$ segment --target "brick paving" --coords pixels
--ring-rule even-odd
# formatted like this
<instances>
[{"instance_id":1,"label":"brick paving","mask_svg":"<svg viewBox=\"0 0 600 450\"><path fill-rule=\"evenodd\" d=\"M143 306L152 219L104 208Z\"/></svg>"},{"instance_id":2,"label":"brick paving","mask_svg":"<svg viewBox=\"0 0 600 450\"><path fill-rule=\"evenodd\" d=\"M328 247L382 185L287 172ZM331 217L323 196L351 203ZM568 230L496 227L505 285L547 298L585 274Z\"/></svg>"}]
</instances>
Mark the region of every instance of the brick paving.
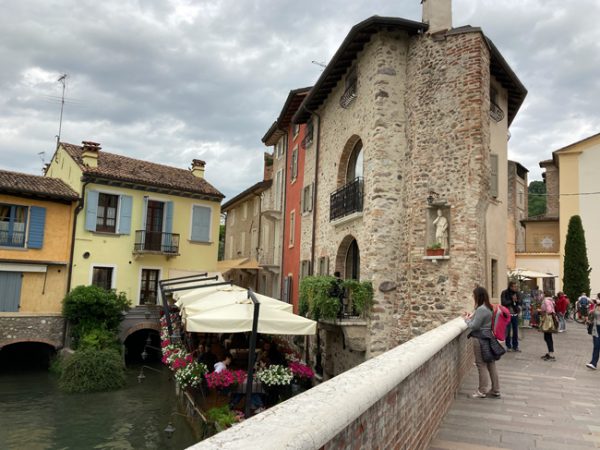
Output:
<instances>
[{"instance_id":1,"label":"brick paving","mask_svg":"<svg viewBox=\"0 0 600 450\"><path fill-rule=\"evenodd\" d=\"M522 329L520 346L523 353L506 353L497 364L500 380L502 398L473 399L470 395L477 389L477 371L474 366L463 382L432 443L429 450L530 449L556 450L561 449L576 450L581 449L600 448L600 370L594 371L584 366L591 360L592 338L586 332L585 326L571 321L567 323L567 332L554 335L556 362L547 362L539 359L546 351L543 335L534 329Z\"/></svg>"}]
</instances>

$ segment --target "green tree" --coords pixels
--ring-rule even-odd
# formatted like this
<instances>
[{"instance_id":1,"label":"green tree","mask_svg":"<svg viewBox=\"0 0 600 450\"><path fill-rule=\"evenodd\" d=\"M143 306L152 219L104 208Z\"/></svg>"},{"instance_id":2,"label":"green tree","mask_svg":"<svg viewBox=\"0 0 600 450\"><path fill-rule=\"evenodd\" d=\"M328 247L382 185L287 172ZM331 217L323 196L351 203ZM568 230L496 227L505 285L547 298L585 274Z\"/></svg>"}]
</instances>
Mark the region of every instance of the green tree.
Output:
<instances>
[{"instance_id":1,"label":"green tree","mask_svg":"<svg viewBox=\"0 0 600 450\"><path fill-rule=\"evenodd\" d=\"M589 276L590 270L587 254L585 235L580 215L576 215L571 217L569 222L564 251L563 286L564 291L571 301L575 301L579 297L582 292L590 294L590 281Z\"/></svg>"},{"instance_id":2,"label":"green tree","mask_svg":"<svg viewBox=\"0 0 600 450\"><path fill-rule=\"evenodd\" d=\"M546 184L542 181L532 181L528 187L528 216L530 217L542 215L546 214Z\"/></svg>"},{"instance_id":3,"label":"green tree","mask_svg":"<svg viewBox=\"0 0 600 450\"><path fill-rule=\"evenodd\" d=\"M219 231L219 241L218 256L218 260L221 260L220 261L224 259L225 249L225 225L221 223Z\"/></svg>"}]
</instances>

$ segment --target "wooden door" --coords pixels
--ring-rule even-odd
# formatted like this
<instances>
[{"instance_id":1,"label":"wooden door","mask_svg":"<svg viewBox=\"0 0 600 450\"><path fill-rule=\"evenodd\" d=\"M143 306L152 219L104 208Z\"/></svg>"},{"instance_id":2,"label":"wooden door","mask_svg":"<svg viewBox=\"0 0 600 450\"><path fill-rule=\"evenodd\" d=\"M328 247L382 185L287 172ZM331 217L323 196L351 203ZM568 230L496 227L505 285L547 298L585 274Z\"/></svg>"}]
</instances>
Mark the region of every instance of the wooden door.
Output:
<instances>
[{"instance_id":1,"label":"wooden door","mask_svg":"<svg viewBox=\"0 0 600 450\"><path fill-rule=\"evenodd\" d=\"M161 251L164 211L164 202L149 200L147 205L146 226L146 235L144 249L150 251Z\"/></svg>"},{"instance_id":2,"label":"wooden door","mask_svg":"<svg viewBox=\"0 0 600 450\"><path fill-rule=\"evenodd\" d=\"M19 307L20 297L23 273L19 272L8 272L2 271L0 274L0 312L19 312Z\"/></svg>"}]
</instances>

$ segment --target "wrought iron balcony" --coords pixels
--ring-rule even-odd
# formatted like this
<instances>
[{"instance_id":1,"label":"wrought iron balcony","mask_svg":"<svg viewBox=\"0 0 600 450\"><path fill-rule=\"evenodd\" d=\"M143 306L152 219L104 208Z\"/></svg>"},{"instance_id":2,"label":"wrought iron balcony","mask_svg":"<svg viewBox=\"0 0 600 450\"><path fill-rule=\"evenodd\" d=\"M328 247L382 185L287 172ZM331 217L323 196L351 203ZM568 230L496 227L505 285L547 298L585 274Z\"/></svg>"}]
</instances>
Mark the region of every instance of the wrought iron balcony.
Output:
<instances>
[{"instance_id":1,"label":"wrought iron balcony","mask_svg":"<svg viewBox=\"0 0 600 450\"><path fill-rule=\"evenodd\" d=\"M13 247L25 247L25 232L21 232L12 230L14 231L0 231L0 246Z\"/></svg>"},{"instance_id":2,"label":"wrought iron balcony","mask_svg":"<svg viewBox=\"0 0 600 450\"><path fill-rule=\"evenodd\" d=\"M340 99L340 106L347 109L357 96L357 83L355 79L346 89Z\"/></svg>"},{"instance_id":3,"label":"wrought iron balcony","mask_svg":"<svg viewBox=\"0 0 600 450\"><path fill-rule=\"evenodd\" d=\"M312 145L313 141L314 128L311 122L308 126L307 124L306 133L301 144L302 148L306 149Z\"/></svg>"},{"instance_id":4,"label":"wrought iron balcony","mask_svg":"<svg viewBox=\"0 0 600 450\"><path fill-rule=\"evenodd\" d=\"M332 221L356 212L359 212L363 210L363 180L361 177L357 177L356 179L330 194L330 221Z\"/></svg>"},{"instance_id":5,"label":"wrought iron balcony","mask_svg":"<svg viewBox=\"0 0 600 450\"><path fill-rule=\"evenodd\" d=\"M499 122L504 118L504 113L502 109L495 103L493 101L491 102L490 103L490 116L494 121Z\"/></svg>"},{"instance_id":6,"label":"wrought iron balcony","mask_svg":"<svg viewBox=\"0 0 600 450\"><path fill-rule=\"evenodd\" d=\"M180 234L176 234L141 230L137 230L136 233L134 248L134 253L140 254L145 253L158 253L168 255L178 255L179 243Z\"/></svg>"}]
</instances>

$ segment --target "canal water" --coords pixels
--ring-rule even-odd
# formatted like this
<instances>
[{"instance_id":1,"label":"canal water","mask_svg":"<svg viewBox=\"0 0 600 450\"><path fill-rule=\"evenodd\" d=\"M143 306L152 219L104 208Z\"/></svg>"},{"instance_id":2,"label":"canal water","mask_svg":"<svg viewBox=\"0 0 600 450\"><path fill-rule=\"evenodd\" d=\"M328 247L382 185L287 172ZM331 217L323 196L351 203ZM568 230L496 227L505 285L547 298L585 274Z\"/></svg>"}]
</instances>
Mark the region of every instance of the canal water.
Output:
<instances>
[{"instance_id":1,"label":"canal water","mask_svg":"<svg viewBox=\"0 0 600 450\"><path fill-rule=\"evenodd\" d=\"M45 370L7 371L0 370L0 450L100 449L114 450L143 449L184 449L194 444L196 440L184 417L170 414L177 410L173 381L169 380L167 370L159 364L152 364L160 373L144 368L145 377L141 383L137 382L141 364L127 368L127 383L124 389L111 392L87 394L64 394L57 389L57 376ZM171 438L163 432L170 420L176 429Z\"/></svg>"}]
</instances>

